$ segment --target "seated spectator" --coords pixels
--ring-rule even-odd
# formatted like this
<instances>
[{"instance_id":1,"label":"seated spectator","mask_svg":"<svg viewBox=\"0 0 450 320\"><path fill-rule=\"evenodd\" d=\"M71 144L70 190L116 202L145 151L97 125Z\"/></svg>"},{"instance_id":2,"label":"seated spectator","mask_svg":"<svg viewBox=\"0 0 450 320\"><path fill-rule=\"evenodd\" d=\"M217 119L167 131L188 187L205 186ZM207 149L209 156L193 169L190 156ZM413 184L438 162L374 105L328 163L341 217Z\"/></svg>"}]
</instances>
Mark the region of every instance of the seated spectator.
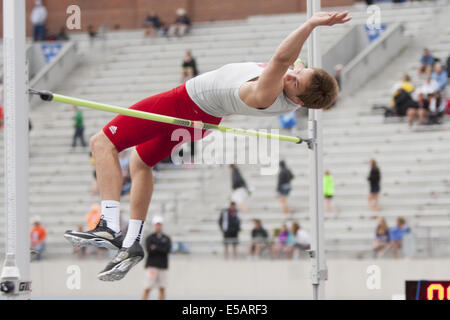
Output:
<instances>
[{"instance_id":1,"label":"seated spectator","mask_svg":"<svg viewBox=\"0 0 450 320\"><path fill-rule=\"evenodd\" d=\"M390 230L389 235L390 240L390 244L393 248L394 258L398 258L398 251L402 246L402 241L403 235L410 232L410 229L406 224L405 218L399 217L397 219L397 225Z\"/></svg>"},{"instance_id":2,"label":"seated spectator","mask_svg":"<svg viewBox=\"0 0 450 320\"><path fill-rule=\"evenodd\" d=\"M390 243L389 230L385 219L381 217L376 228L375 235L374 246L373 244L375 258L376 257L382 257L387 251L390 247Z\"/></svg>"},{"instance_id":3,"label":"seated spectator","mask_svg":"<svg viewBox=\"0 0 450 320\"><path fill-rule=\"evenodd\" d=\"M415 87L410 78L408 74L404 74L401 82L397 83L394 87L390 108L383 108L386 110L385 115L386 117L391 116L405 116L408 108L411 106L411 102L412 98L411 95L415 89Z\"/></svg>"},{"instance_id":4,"label":"seated spectator","mask_svg":"<svg viewBox=\"0 0 450 320\"><path fill-rule=\"evenodd\" d=\"M35 217L33 220L33 225L34 225L30 233L31 241L31 249L34 251L35 255L33 256L33 260L41 260L41 256L45 248L46 231L44 227L41 225L41 221L40 217Z\"/></svg>"},{"instance_id":5,"label":"seated spectator","mask_svg":"<svg viewBox=\"0 0 450 320\"><path fill-rule=\"evenodd\" d=\"M418 92L416 102L415 104L410 106L407 111L408 121L410 128L413 126L415 120L418 118L419 122L420 125L424 125L426 121L428 115L429 109L429 104L428 97L423 94L422 92Z\"/></svg>"},{"instance_id":6,"label":"seated spectator","mask_svg":"<svg viewBox=\"0 0 450 320\"><path fill-rule=\"evenodd\" d=\"M253 219L254 226L251 232L251 242L249 246L249 257L257 259L261 258L260 257L261 252L268 244L268 234L266 230L262 227L262 223L259 219L255 219L254 221Z\"/></svg>"},{"instance_id":7,"label":"seated spectator","mask_svg":"<svg viewBox=\"0 0 450 320\"><path fill-rule=\"evenodd\" d=\"M311 243L310 237L309 235L298 223L294 222L292 226L292 233L294 236L293 255L294 259L299 258L300 254L301 251L305 251L310 249Z\"/></svg>"},{"instance_id":8,"label":"seated spectator","mask_svg":"<svg viewBox=\"0 0 450 320\"><path fill-rule=\"evenodd\" d=\"M189 27L191 23L189 18L184 9L180 8L178 9L177 10L177 16L174 22L169 28L169 29L168 33L171 38L175 35L179 37L184 36L188 30Z\"/></svg>"},{"instance_id":9,"label":"seated spectator","mask_svg":"<svg viewBox=\"0 0 450 320\"><path fill-rule=\"evenodd\" d=\"M88 34L91 45L93 41L97 36L97 32L95 31L93 26L92 25L88 25Z\"/></svg>"},{"instance_id":10,"label":"seated spectator","mask_svg":"<svg viewBox=\"0 0 450 320\"><path fill-rule=\"evenodd\" d=\"M197 76L198 74L197 66L196 64L196 60L192 57L191 52L190 50L187 50L184 57L182 65L182 83L183 83L192 78Z\"/></svg>"},{"instance_id":11,"label":"seated spectator","mask_svg":"<svg viewBox=\"0 0 450 320\"><path fill-rule=\"evenodd\" d=\"M429 124L435 124L433 123L439 124L439 120L444 113L445 106L445 102L442 101L441 95L439 92L439 83L430 76L426 80L418 92L421 92L425 96L426 96L429 104L428 108L429 112Z\"/></svg>"},{"instance_id":12,"label":"seated spectator","mask_svg":"<svg viewBox=\"0 0 450 320\"><path fill-rule=\"evenodd\" d=\"M151 36L153 39L155 36L157 31L158 32L162 26L162 21L161 23L160 19L157 14L153 11L152 10L146 18L143 25L145 29L144 32L144 38L147 36Z\"/></svg>"},{"instance_id":13,"label":"seated spectator","mask_svg":"<svg viewBox=\"0 0 450 320\"><path fill-rule=\"evenodd\" d=\"M441 63L436 63L434 67L434 71L431 75L431 79L437 82L438 86L438 92L442 92L447 84L448 79L448 75L446 71Z\"/></svg>"},{"instance_id":14,"label":"seated spectator","mask_svg":"<svg viewBox=\"0 0 450 320\"><path fill-rule=\"evenodd\" d=\"M290 256L292 249L292 248L289 244L289 231L286 224L283 224L281 228L278 232L275 233L275 237L272 249L272 251L274 258L280 258L281 254L287 254L288 258Z\"/></svg>"},{"instance_id":15,"label":"seated spectator","mask_svg":"<svg viewBox=\"0 0 450 320\"><path fill-rule=\"evenodd\" d=\"M65 41L69 40L69 38L66 32L66 28L64 26L62 27L61 27L60 31L56 36L56 40L60 40Z\"/></svg>"},{"instance_id":16,"label":"seated spectator","mask_svg":"<svg viewBox=\"0 0 450 320\"><path fill-rule=\"evenodd\" d=\"M431 53L427 48L424 48L424 51L422 56L420 60L420 65L417 72L417 73L419 77L424 71L427 76L431 75L432 68L435 62L435 59Z\"/></svg>"},{"instance_id":17,"label":"seated spectator","mask_svg":"<svg viewBox=\"0 0 450 320\"><path fill-rule=\"evenodd\" d=\"M402 117L406 116L406 115L408 108L413 107L415 106L415 102L409 93L402 88L398 88L394 94L394 103L393 108L390 109L386 111L385 116L393 116Z\"/></svg>"}]
</instances>

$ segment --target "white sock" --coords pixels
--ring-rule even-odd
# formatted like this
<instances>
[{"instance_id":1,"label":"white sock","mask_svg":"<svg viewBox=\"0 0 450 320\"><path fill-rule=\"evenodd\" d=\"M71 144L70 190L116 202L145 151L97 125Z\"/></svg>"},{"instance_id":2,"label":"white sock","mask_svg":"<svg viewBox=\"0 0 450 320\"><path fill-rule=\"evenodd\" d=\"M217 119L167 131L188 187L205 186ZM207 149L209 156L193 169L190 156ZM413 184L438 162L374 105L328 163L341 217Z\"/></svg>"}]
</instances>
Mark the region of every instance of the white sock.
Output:
<instances>
[{"instance_id":1,"label":"white sock","mask_svg":"<svg viewBox=\"0 0 450 320\"><path fill-rule=\"evenodd\" d=\"M119 202L112 200L103 200L105 201L101 201L101 209L102 219L104 219L107 223L107 227L111 229L116 232L120 232L120 202Z\"/></svg>"},{"instance_id":2,"label":"white sock","mask_svg":"<svg viewBox=\"0 0 450 320\"><path fill-rule=\"evenodd\" d=\"M135 241L136 241L140 242L143 231L144 223L144 221L140 220L136 220L130 219L129 221L128 230L122 246L124 248L128 248L132 246Z\"/></svg>"}]
</instances>

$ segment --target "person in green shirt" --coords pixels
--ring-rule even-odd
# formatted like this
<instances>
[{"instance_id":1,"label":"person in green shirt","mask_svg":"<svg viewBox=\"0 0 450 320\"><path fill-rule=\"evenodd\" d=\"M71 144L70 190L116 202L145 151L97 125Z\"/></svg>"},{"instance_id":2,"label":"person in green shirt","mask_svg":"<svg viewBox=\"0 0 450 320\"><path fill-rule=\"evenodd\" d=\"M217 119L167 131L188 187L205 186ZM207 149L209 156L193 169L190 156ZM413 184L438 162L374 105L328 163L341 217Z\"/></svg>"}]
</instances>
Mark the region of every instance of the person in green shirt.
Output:
<instances>
[{"instance_id":1,"label":"person in green shirt","mask_svg":"<svg viewBox=\"0 0 450 320\"><path fill-rule=\"evenodd\" d=\"M77 143L77 139L81 139L80 140L83 147L84 149L87 145L84 138L84 124L83 115L81 111L82 110L79 110L77 106L73 106L73 109L75 113L74 120L74 126L75 130L72 143L72 149L76 148Z\"/></svg>"},{"instance_id":2,"label":"person in green shirt","mask_svg":"<svg viewBox=\"0 0 450 320\"><path fill-rule=\"evenodd\" d=\"M332 203L332 199L334 195L334 183L333 178L328 170L326 170L324 174L323 181L323 185L325 201L325 212L329 212L331 208L331 211L336 212L336 209Z\"/></svg>"}]
</instances>

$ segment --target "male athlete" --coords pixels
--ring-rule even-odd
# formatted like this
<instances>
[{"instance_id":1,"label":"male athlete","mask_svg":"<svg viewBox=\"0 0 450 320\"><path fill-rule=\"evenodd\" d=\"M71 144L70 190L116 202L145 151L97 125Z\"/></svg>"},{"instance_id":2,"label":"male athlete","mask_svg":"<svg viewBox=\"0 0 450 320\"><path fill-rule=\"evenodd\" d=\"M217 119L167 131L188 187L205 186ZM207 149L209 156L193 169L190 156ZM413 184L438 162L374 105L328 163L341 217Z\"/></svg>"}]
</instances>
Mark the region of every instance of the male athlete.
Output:
<instances>
[{"instance_id":1,"label":"male athlete","mask_svg":"<svg viewBox=\"0 0 450 320\"><path fill-rule=\"evenodd\" d=\"M336 98L338 90L336 80L324 70L315 68L308 68L298 59L302 46L315 27L344 23L352 19L347 16L348 12L336 13L321 12L314 15L301 26L284 39L267 65L252 63L233 63L191 79L184 84L169 91L149 97L133 105L132 109L214 124L219 124L222 117L235 114L258 116L273 116L291 112L302 106L316 109L325 108L332 104ZM98 276L99 280L110 281L122 279L130 269L144 257L144 252L140 244L144 224L153 190L152 166L171 154L179 142L171 140L171 133L178 128L186 128L193 138L194 129L118 115L99 132L91 138L90 145L94 156L98 183L101 197L101 208L102 218L95 229L85 232L66 231L65 236L75 246L93 245L119 250L117 254ZM132 181L130 197L130 219L127 233L124 238L120 231L119 221L122 175L118 159L118 153L131 146L136 146L131 155L130 166ZM202 138L207 135L207 130L202 130Z\"/></svg>"}]
</instances>

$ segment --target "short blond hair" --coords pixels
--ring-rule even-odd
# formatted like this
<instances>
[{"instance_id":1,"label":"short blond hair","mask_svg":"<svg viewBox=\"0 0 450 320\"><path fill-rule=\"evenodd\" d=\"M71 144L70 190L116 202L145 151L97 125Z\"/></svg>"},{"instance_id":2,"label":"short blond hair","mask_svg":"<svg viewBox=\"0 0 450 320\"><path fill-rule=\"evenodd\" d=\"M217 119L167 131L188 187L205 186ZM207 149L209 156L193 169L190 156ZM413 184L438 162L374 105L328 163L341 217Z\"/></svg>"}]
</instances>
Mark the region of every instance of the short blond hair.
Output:
<instances>
[{"instance_id":1,"label":"short blond hair","mask_svg":"<svg viewBox=\"0 0 450 320\"><path fill-rule=\"evenodd\" d=\"M329 107L336 99L338 94L339 88L336 79L323 69L319 68L313 68L314 72L311 80L307 87L305 92L299 95L298 98L301 99L305 107L315 109L325 109Z\"/></svg>"}]
</instances>

